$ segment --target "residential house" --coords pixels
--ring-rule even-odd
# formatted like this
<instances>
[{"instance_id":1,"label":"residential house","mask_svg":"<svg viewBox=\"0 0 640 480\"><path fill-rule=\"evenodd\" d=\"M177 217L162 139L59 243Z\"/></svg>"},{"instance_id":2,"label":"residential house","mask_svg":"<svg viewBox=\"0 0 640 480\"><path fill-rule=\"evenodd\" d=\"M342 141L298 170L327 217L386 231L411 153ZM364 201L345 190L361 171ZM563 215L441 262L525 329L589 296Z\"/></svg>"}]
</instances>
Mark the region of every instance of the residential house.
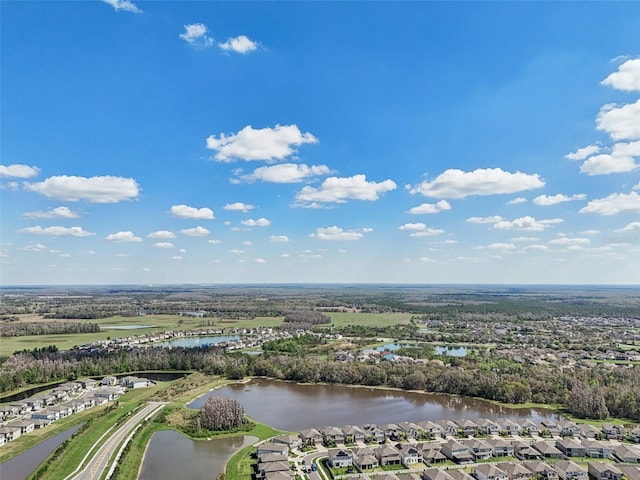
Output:
<instances>
[{"instance_id":1,"label":"residential house","mask_svg":"<svg viewBox=\"0 0 640 480\"><path fill-rule=\"evenodd\" d=\"M321 429L320 432L322 434L324 445L331 445L331 444L335 445L339 443L345 443L345 438L341 428L330 426Z\"/></svg>"},{"instance_id":2,"label":"residential house","mask_svg":"<svg viewBox=\"0 0 640 480\"><path fill-rule=\"evenodd\" d=\"M353 460L351 452L349 450L341 449L330 449L328 452L328 465L334 468L338 468L349 467L353 465Z\"/></svg>"},{"instance_id":3,"label":"residential house","mask_svg":"<svg viewBox=\"0 0 640 480\"><path fill-rule=\"evenodd\" d=\"M448 471L443 470L439 468L426 468L422 473L422 480L455 480Z\"/></svg>"},{"instance_id":4,"label":"residential house","mask_svg":"<svg viewBox=\"0 0 640 480\"><path fill-rule=\"evenodd\" d=\"M275 443L270 441L257 445L257 455L259 456L264 454L271 453L280 454L284 456L288 455L289 449L287 445L280 443Z\"/></svg>"},{"instance_id":5,"label":"residential house","mask_svg":"<svg viewBox=\"0 0 640 480\"><path fill-rule=\"evenodd\" d=\"M640 464L640 453L630 448L626 445L620 445L615 448L614 453L615 457L621 461L627 463L635 463Z\"/></svg>"},{"instance_id":6,"label":"residential house","mask_svg":"<svg viewBox=\"0 0 640 480\"><path fill-rule=\"evenodd\" d=\"M594 426L589 424L581 424L579 425L581 432L581 437L587 439L597 439L602 436L602 432Z\"/></svg>"},{"instance_id":7,"label":"residential house","mask_svg":"<svg viewBox=\"0 0 640 480\"><path fill-rule=\"evenodd\" d=\"M0 433L0 446L4 445L7 441L5 433Z\"/></svg>"},{"instance_id":8,"label":"residential house","mask_svg":"<svg viewBox=\"0 0 640 480\"><path fill-rule=\"evenodd\" d=\"M400 478L395 474L390 472L387 472L383 473L375 474L371 475L371 480L400 480Z\"/></svg>"},{"instance_id":9,"label":"residential house","mask_svg":"<svg viewBox=\"0 0 640 480\"><path fill-rule=\"evenodd\" d=\"M501 418L495 421L501 427L501 431L509 435L516 435L520 434L521 430L520 425L509 419L505 418Z\"/></svg>"},{"instance_id":10,"label":"residential house","mask_svg":"<svg viewBox=\"0 0 640 480\"><path fill-rule=\"evenodd\" d=\"M265 480L271 477L268 475L278 472L290 472L290 466L288 461L275 461L277 462L259 463L256 468L256 479L260 479Z\"/></svg>"},{"instance_id":11,"label":"residential house","mask_svg":"<svg viewBox=\"0 0 640 480\"><path fill-rule=\"evenodd\" d=\"M5 425L6 426L0 427L0 435L4 436L7 442L13 441L21 436L21 427Z\"/></svg>"},{"instance_id":12,"label":"residential house","mask_svg":"<svg viewBox=\"0 0 640 480\"><path fill-rule=\"evenodd\" d=\"M449 436L456 436L458 432L458 425L454 422L450 420L441 420L436 423L442 428L442 437Z\"/></svg>"},{"instance_id":13,"label":"residential house","mask_svg":"<svg viewBox=\"0 0 640 480\"><path fill-rule=\"evenodd\" d=\"M353 465L361 471L365 471L374 469L379 467L379 463L374 451L368 447L363 447L352 450L353 458Z\"/></svg>"},{"instance_id":14,"label":"residential house","mask_svg":"<svg viewBox=\"0 0 640 480\"><path fill-rule=\"evenodd\" d=\"M583 439L582 444L585 449L586 456L593 458L612 458L612 448L610 444L595 440Z\"/></svg>"},{"instance_id":15,"label":"residential house","mask_svg":"<svg viewBox=\"0 0 640 480\"><path fill-rule=\"evenodd\" d=\"M574 422L569 420L558 420L557 425L560 430L560 436L568 436L579 437L581 433L580 427Z\"/></svg>"},{"instance_id":16,"label":"residential house","mask_svg":"<svg viewBox=\"0 0 640 480\"><path fill-rule=\"evenodd\" d=\"M35 412L30 415L31 419L38 420L44 420L50 422L57 421L60 417L59 412L48 409L46 410L42 410L38 412Z\"/></svg>"},{"instance_id":17,"label":"residential house","mask_svg":"<svg viewBox=\"0 0 640 480\"><path fill-rule=\"evenodd\" d=\"M468 437L474 435L478 429L478 425L474 422L470 420L466 419L461 419L456 422L459 428L463 435Z\"/></svg>"},{"instance_id":18,"label":"residential house","mask_svg":"<svg viewBox=\"0 0 640 480\"><path fill-rule=\"evenodd\" d=\"M440 451L440 447L435 445L427 444L422 444L422 450L423 462L426 464L435 464L442 463L447 461L447 457Z\"/></svg>"},{"instance_id":19,"label":"residential house","mask_svg":"<svg viewBox=\"0 0 640 480\"><path fill-rule=\"evenodd\" d=\"M405 439L416 439L420 437L423 430L420 426L415 423L411 422L402 422L398 424L398 425Z\"/></svg>"},{"instance_id":20,"label":"residential house","mask_svg":"<svg viewBox=\"0 0 640 480\"><path fill-rule=\"evenodd\" d=\"M310 429L302 430L299 434L301 440L304 446L313 446L317 443L321 443L323 441L323 437L321 433L317 430L312 428Z\"/></svg>"},{"instance_id":21,"label":"residential house","mask_svg":"<svg viewBox=\"0 0 640 480\"><path fill-rule=\"evenodd\" d=\"M508 442L501 438L491 438L486 440L486 443L490 446L492 450L491 455L494 457L505 457L514 456L514 447Z\"/></svg>"},{"instance_id":22,"label":"residential house","mask_svg":"<svg viewBox=\"0 0 640 480\"><path fill-rule=\"evenodd\" d=\"M273 443L286 445L290 449L298 448L302 446L302 441L298 435L290 434L284 434L274 437L272 440Z\"/></svg>"},{"instance_id":23,"label":"residential house","mask_svg":"<svg viewBox=\"0 0 640 480\"><path fill-rule=\"evenodd\" d=\"M544 458L559 458L563 456L563 453L557 448L543 440L538 441L532 444L533 448L539 451Z\"/></svg>"},{"instance_id":24,"label":"residential house","mask_svg":"<svg viewBox=\"0 0 640 480\"><path fill-rule=\"evenodd\" d=\"M473 456L475 461L491 458L493 450L492 446L487 442L484 441L484 440L472 438L474 439L467 439L462 442L471 452Z\"/></svg>"},{"instance_id":25,"label":"residential house","mask_svg":"<svg viewBox=\"0 0 640 480\"><path fill-rule=\"evenodd\" d=\"M389 445L383 445L375 449L375 454L379 462L380 466L397 465L401 465L401 458L400 454L397 449Z\"/></svg>"},{"instance_id":26,"label":"residential house","mask_svg":"<svg viewBox=\"0 0 640 480\"><path fill-rule=\"evenodd\" d=\"M617 468L613 464L601 462L588 462L588 472L589 476L594 480L619 480L623 477L623 473Z\"/></svg>"},{"instance_id":27,"label":"residential house","mask_svg":"<svg viewBox=\"0 0 640 480\"><path fill-rule=\"evenodd\" d=\"M419 463L423 461L422 453L417 447L407 443L397 444L396 448L400 454L402 463L405 467L410 468L410 465Z\"/></svg>"},{"instance_id":28,"label":"residential house","mask_svg":"<svg viewBox=\"0 0 640 480\"><path fill-rule=\"evenodd\" d=\"M98 383L97 381L89 378L85 378L75 381L79 384L80 384L83 389L88 390L90 390L95 389Z\"/></svg>"},{"instance_id":29,"label":"residential house","mask_svg":"<svg viewBox=\"0 0 640 480\"><path fill-rule=\"evenodd\" d=\"M113 376L106 376L102 379L101 384L103 386L113 386L117 385L117 378Z\"/></svg>"},{"instance_id":30,"label":"residential house","mask_svg":"<svg viewBox=\"0 0 640 480\"><path fill-rule=\"evenodd\" d=\"M437 436L442 436L443 431L442 427L438 424L434 422L428 421L417 422L424 432L424 435L428 438L434 438Z\"/></svg>"},{"instance_id":31,"label":"residential house","mask_svg":"<svg viewBox=\"0 0 640 480\"><path fill-rule=\"evenodd\" d=\"M474 480L473 476L467 473L462 469L452 469L454 470L449 470L448 472L454 480Z\"/></svg>"},{"instance_id":32,"label":"residential house","mask_svg":"<svg viewBox=\"0 0 640 480\"><path fill-rule=\"evenodd\" d=\"M48 427L52 422L51 420L43 419L33 419L35 429L40 429Z\"/></svg>"},{"instance_id":33,"label":"residential house","mask_svg":"<svg viewBox=\"0 0 640 480\"><path fill-rule=\"evenodd\" d=\"M363 426L365 433L365 441L370 442L380 443L384 443L386 439L384 431L375 424L367 424Z\"/></svg>"},{"instance_id":34,"label":"residential house","mask_svg":"<svg viewBox=\"0 0 640 480\"><path fill-rule=\"evenodd\" d=\"M348 425L343 427L342 431L345 439L345 443L349 443L364 442L365 440L365 432L363 428L359 426L353 425Z\"/></svg>"},{"instance_id":35,"label":"residential house","mask_svg":"<svg viewBox=\"0 0 640 480\"><path fill-rule=\"evenodd\" d=\"M574 462L569 460L564 460L556 463L554 465L555 470L557 471L560 479L563 480L588 480L588 475L587 471L582 468Z\"/></svg>"},{"instance_id":36,"label":"residential house","mask_svg":"<svg viewBox=\"0 0 640 480\"><path fill-rule=\"evenodd\" d=\"M442 444L441 448L441 452L451 460L457 463L471 463L474 457L468 447L455 440L450 440Z\"/></svg>"},{"instance_id":37,"label":"residential house","mask_svg":"<svg viewBox=\"0 0 640 480\"><path fill-rule=\"evenodd\" d=\"M584 446L571 438L563 438L556 441L555 443L555 447L568 457L584 457L586 454Z\"/></svg>"},{"instance_id":38,"label":"residential house","mask_svg":"<svg viewBox=\"0 0 640 480\"><path fill-rule=\"evenodd\" d=\"M17 427L21 429L21 436L32 432L35 428L35 424L34 420L30 419L21 419L19 420L15 420L10 422L6 424L6 426L13 427Z\"/></svg>"},{"instance_id":39,"label":"residential house","mask_svg":"<svg viewBox=\"0 0 640 480\"><path fill-rule=\"evenodd\" d=\"M120 389L112 387L107 387L103 388L96 389L93 393L92 391L92 396L98 398L104 398L108 401L112 401L118 399L120 394Z\"/></svg>"},{"instance_id":40,"label":"residential house","mask_svg":"<svg viewBox=\"0 0 640 480\"><path fill-rule=\"evenodd\" d=\"M557 471L544 462L538 461L531 462L524 462L523 465L527 468L536 476L544 479L545 480L559 480L559 476Z\"/></svg>"},{"instance_id":41,"label":"residential house","mask_svg":"<svg viewBox=\"0 0 640 480\"><path fill-rule=\"evenodd\" d=\"M258 463L283 462L287 462L288 460L287 456L280 453L264 453L260 455L257 455L258 459Z\"/></svg>"},{"instance_id":42,"label":"residential house","mask_svg":"<svg viewBox=\"0 0 640 480\"><path fill-rule=\"evenodd\" d=\"M403 438L403 432L398 425L393 423L378 426L384 433L386 438L393 440L399 440Z\"/></svg>"},{"instance_id":43,"label":"residential house","mask_svg":"<svg viewBox=\"0 0 640 480\"><path fill-rule=\"evenodd\" d=\"M19 409L15 406L9 405L5 405L1 407L0 408L0 416L1 416L5 419L12 417L17 415Z\"/></svg>"},{"instance_id":44,"label":"residential house","mask_svg":"<svg viewBox=\"0 0 640 480\"><path fill-rule=\"evenodd\" d=\"M529 419L520 419L515 422L521 427L521 431L527 433L531 435L538 434L539 432L539 425L533 422Z\"/></svg>"},{"instance_id":45,"label":"residential house","mask_svg":"<svg viewBox=\"0 0 640 480\"><path fill-rule=\"evenodd\" d=\"M491 435L500 434L501 428L497 423L489 419L483 418L477 420L476 423L478 426L479 433L480 432L487 435Z\"/></svg>"},{"instance_id":46,"label":"residential house","mask_svg":"<svg viewBox=\"0 0 640 480\"><path fill-rule=\"evenodd\" d=\"M628 480L640 480L640 467L629 465L617 465L617 467L623 474Z\"/></svg>"},{"instance_id":47,"label":"residential house","mask_svg":"<svg viewBox=\"0 0 640 480\"><path fill-rule=\"evenodd\" d=\"M537 461L542 460L543 456L538 450L529 445L525 444L522 442L517 442L520 446L514 446L514 452L516 457L521 460L528 461Z\"/></svg>"},{"instance_id":48,"label":"residential house","mask_svg":"<svg viewBox=\"0 0 640 480\"><path fill-rule=\"evenodd\" d=\"M35 411L39 410L43 408L45 404L45 400L42 399L42 398L33 397L29 398L24 401L28 407L29 411Z\"/></svg>"},{"instance_id":49,"label":"residential house","mask_svg":"<svg viewBox=\"0 0 640 480\"><path fill-rule=\"evenodd\" d=\"M11 404L9 407L16 410L16 415L23 415L33 410L31 408L26 402L27 401L21 401Z\"/></svg>"},{"instance_id":50,"label":"residential house","mask_svg":"<svg viewBox=\"0 0 640 480\"><path fill-rule=\"evenodd\" d=\"M525 467L520 463L512 462L506 462L495 465L500 469L505 472L510 480L531 480L533 474L530 470Z\"/></svg>"},{"instance_id":51,"label":"residential house","mask_svg":"<svg viewBox=\"0 0 640 480\"><path fill-rule=\"evenodd\" d=\"M473 476L478 480L509 480L507 473L502 470L493 464L489 463L477 465L473 470Z\"/></svg>"},{"instance_id":52,"label":"residential house","mask_svg":"<svg viewBox=\"0 0 640 480\"><path fill-rule=\"evenodd\" d=\"M549 434L555 437L556 436L560 436L560 429L557 425L555 421L551 419L546 419L540 422L541 426L541 432L546 430Z\"/></svg>"},{"instance_id":53,"label":"residential house","mask_svg":"<svg viewBox=\"0 0 640 480\"><path fill-rule=\"evenodd\" d=\"M630 433L631 440L637 443L640 443L640 427L637 427L633 429L632 430Z\"/></svg>"},{"instance_id":54,"label":"residential house","mask_svg":"<svg viewBox=\"0 0 640 480\"><path fill-rule=\"evenodd\" d=\"M602 426L602 431L607 438L612 439L619 440L624 439L626 433L626 429L622 425L618 425L608 422L604 422Z\"/></svg>"}]
</instances>

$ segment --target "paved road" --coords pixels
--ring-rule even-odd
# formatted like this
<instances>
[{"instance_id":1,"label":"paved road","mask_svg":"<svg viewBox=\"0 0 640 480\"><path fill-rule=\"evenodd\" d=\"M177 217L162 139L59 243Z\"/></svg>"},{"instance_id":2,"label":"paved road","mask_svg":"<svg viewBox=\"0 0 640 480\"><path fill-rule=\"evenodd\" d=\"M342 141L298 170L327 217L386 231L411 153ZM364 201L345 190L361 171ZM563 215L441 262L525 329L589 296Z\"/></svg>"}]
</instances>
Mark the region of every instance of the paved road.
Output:
<instances>
[{"instance_id":1,"label":"paved road","mask_svg":"<svg viewBox=\"0 0 640 480\"><path fill-rule=\"evenodd\" d=\"M108 465L109 460L113 455L120 444L137 425L154 410L159 408L165 404L158 402L151 402L133 415L112 433L102 446L97 450L85 468L72 478L75 480L94 480L99 479Z\"/></svg>"}]
</instances>

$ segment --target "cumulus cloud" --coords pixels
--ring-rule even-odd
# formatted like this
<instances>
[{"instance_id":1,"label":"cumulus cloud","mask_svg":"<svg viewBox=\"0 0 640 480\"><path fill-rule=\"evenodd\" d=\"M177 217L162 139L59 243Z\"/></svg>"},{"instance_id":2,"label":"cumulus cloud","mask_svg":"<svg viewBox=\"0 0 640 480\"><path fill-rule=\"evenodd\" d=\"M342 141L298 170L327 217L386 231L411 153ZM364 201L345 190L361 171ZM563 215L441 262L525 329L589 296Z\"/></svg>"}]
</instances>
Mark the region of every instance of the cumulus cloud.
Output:
<instances>
[{"instance_id":1,"label":"cumulus cloud","mask_svg":"<svg viewBox=\"0 0 640 480\"><path fill-rule=\"evenodd\" d=\"M285 235L271 235L269 238L270 241L276 243L285 243L289 242L289 238Z\"/></svg>"},{"instance_id":2,"label":"cumulus cloud","mask_svg":"<svg viewBox=\"0 0 640 480\"><path fill-rule=\"evenodd\" d=\"M509 250L513 250L517 247L512 243L494 243L487 245L487 247L485 248L496 250L504 250L502 251Z\"/></svg>"},{"instance_id":3,"label":"cumulus cloud","mask_svg":"<svg viewBox=\"0 0 640 480\"><path fill-rule=\"evenodd\" d=\"M128 0L103 0L103 2L108 4L112 6L116 12L121 11L125 11L133 13L142 13L142 10L138 7L132 2Z\"/></svg>"},{"instance_id":4,"label":"cumulus cloud","mask_svg":"<svg viewBox=\"0 0 640 480\"><path fill-rule=\"evenodd\" d=\"M583 160L591 156L600 152L601 148L598 144L593 144L582 148L577 149L576 151L565 155L566 159L578 161Z\"/></svg>"},{"instance_id":5,"label":"cumulus cloud","mask_svg":"<svg viewBox=\"0 0 640 480\"><path fill-rule=\"evenodd\" d=\"M196 226L196 227L185 229L180 230L180 232L184 235L195 237L202 237L206 236L210 234L210 231L204 227L200 226Z\"/></svg>"},{"instance_id":6,"label":"cumulus cloud","mask_svg":"<svg viewBox=\"0 0 640 480\"><path fill-rule=\"evenodd\" d=\"M262 258L256 258L254 261L254 263L257 263L262 264L266 263L266 260Z\"/></svg>"},{"instance_id":7,"label":"cumulus cloud","mask_svg":"<svg viewBox=\"0 0 640 480\"><path fill-rule=\"evenodd\" d=\"M182 204L180 205L175 205L170 208L170 214L175 217L179 218L188 219L203 219L210 220L215 218L214 213L211 209L206 207L198 208Z\"/></svg>"},{"instance_id":8,"label":"cumulus cloud","mask_svg":"<svg viewBox=\"0 0 640 480\"><path fill-rule=\"evenodd\" d=\"M628 104L619 107L612 104L606 105L602 107L597 117L597 129L604 131L610 135L612 139L617 140L632 139L630 140L640 139L640 99L634 103Z\"/></svg>"},{"instance_id":9,"label":"cumulus cloud","mask_svg":"<svg viewBox=\"0 0 640 480\"><path fill-rule=\"evenodd\" d=\"M576 238L563 237L550 240L547 244L554 245L568 246L575 245L587 245L591 243L591 239L579 237Z\"/></svg>"},{"instance_id":10,"label":"cumulus cloud","mask_svg":"<svg viewBox=\"0 0 640 480\"><path fill-rule=\"evenodd\" d=\"M170 249L175 247L175 245L173 243L169 242L157 242L156 244L155 242L152 246L156 248L166 249Z\"/></svg>"},{"instance_id":11,"label":"cumulus cloud","mask_svg":"<svg viewBox=\"0 0 640 480\"><path fill-rule=\"evenodd\" d=\"M460 199L470 196L516 193L522 191L540 188L545 185L538 174L527 174L520 172L511 173L498 168L490 168L486 169L478 169L468 172L458 169L448 169L431 181L425 181L409 189L412 194L419 193L426 197L432 197Z\"/></svg>"},{"instance_id":12,"label":"cumulus cloud","mask_svg":"<svg viewBox=\"0 0 640 480\"><path fill-rule=\"evenodd\" d=\"M640 58L628 60L619 66L618 71L611 74L601 82L602 84L613 87L615 89L629 92L634 91L640 91Z\"/></svg>"},{"instance_id":13,"label":"cumulus cloud","mask_svg":"<svg viewBox=\"0 0 640 480\"><path fill-rule=\"evenodd\" d=\"M330 177L324 180L320 187L316 188L309 186L305 187L297 193L296 200L304 202L318 202L325 203L330 202L343 203L349 200L357 200L376 201L381 194L397 189L396 183L389 179L379 182L368 182L365 175L361 174L350 177Z\"/></svg>"},{"instance_id":14,"label":"cumulus cloud","mask_svg":"<svg viewBox=\"0 0 640 480\"><path fill-rule=\"evenodd\" d=\"M466 219L465 222L469 223L480 224L491 224L496 223L504 219L500 216L496 216L480 217L475 216Z\"/></svg>"},{"instance_id":15,"label":"cumulus cloud","mask_svg":"<svg viewBox=\"0 0 640 480\"><path fill-rule=\"evenodd\" d=\"M559 218L543 220L537 220L529 215L524 217L518 218L512 221L503 220L498 222L493 225L493 229L506 230L537 231L543 231L551 225L561 223L565 220Z\"/></svg>"},{"instance_id":16,"label":"cumulus cloud","mask_svg":"<svg viewBox=\"0 0 640 480\"><path fill-rule=\"evenodd\" d=\"M511 241L520 242L525 242L538 241L541 239L538 237L524 236L520 236L518 237L512 238Z\"/></svg>"},{"instance_id":17,"label":"cumulus cloud","mask_svg":"<svg viewBox=\"0 0 640 480\"><path fill-rule=\"evenodd\" d=\"M212 239L208 240L208 243L211 244L218 244L223 243L220 240L216 239Z\"/></svg>"},{"instance_id":18,"label":"cumulus cloud","mask_svg":"<svg viewBox=\"0 0 640 480\"><path fill-rule=\"evenodd\" d=\"M603 175L615 173L623 173L632 171L638 168L639 166L632 157L626 156L616 156L609 154L601 154L589 158L580 166L580 172L591 176L596 175Z\"/></svg>"},{"instance_id":19,"label":"cumulus cloud","mask_svg":"<svg viewBox=\"0 0 640 480\"><path fill-rule=\"evenodd\" d=\"M343 230L341 227L334 226L324 228L318 227L315 232L309 235L310 237L325 241L350 241L359 240L364 237L364 234L373 231L369 228L361 229Z\"/></svg>"},{"instance_id":20,"label":"cumulus cloud","mask_svg":"<svg viewBox=\"0 0 640 480\"><path fill-rule=\"evenodd\" d=\"M528 201L527 198L523 197L517 197L517 198L510 200L505 203L508 205L513 205L522 203L526 203Z\"/></svg>"},{"instance_id":21,"label":"cumulus cloud","mask_svg":"<svg viewBox=\"0 0 640 480\"><path fill-rule=\"evenodd\" d=\"M60 236L65 236L86 237L95 235L95 233L89 232L78 226L73 227L53 226L48 227L34 226L32 227L26 227L20 230L20 232L39 235Z\"/></svg>"},{"instance_id":22,"label":"cumulus cloud","mask_svg":"<svg viewBox=\"0 0 640 480\"><path fill-rule=\"evenodd\" d=\"M427 227L425 224L420 222L421 223L407 223L399 227L399 230L404 231L410 231L410 237L423 237L439 235L445 232L444 230Z\"/></svg>"},{"instance_id":23,"label":"cumulus cloud","mask_svg":"<svg viewBox=\"0 0 640 480\"><path fill-rule=\"evenodd\" d=\"M27 178L29 178L38 175L40 171L38 167L19 164L13 164L11 165L0 165L0 177Z\"/></svg>"},{"instance_id":24,"label":"cumulus cloud","mask_svg":"<svg viewBox=\"0 0 640 480\"><path fill-rule=\"evenodd\" d=\"M432 214L451 209L451 205L445 200L441 200L434 204L424 203L416 207L411 208L408 213L415 214Z\"/></svg>"},{"instance_id":25,"label":"cumulus cloud","mask_svg":"<svg viewBox=\"0 0 640 480\"><path fill-rule=\"evenodd\" d=\"M112 176L104 176L84 177L63 175L51 177L39 183L24 183L27 189L58 200L75 201L84 200L94 203L116 203L121 201L139 197L139 186L133 178L128 178Z\"/></svg>"},{"instance_id":26,"label":"cumulus cloud","mask_svg":"<svg viewBox=\"0 0 640 480\"><path fill-rule=\"evenodd\" d=\"M636 230L640 231L640 221L636 221L628 224L626 226L619 229L614 230L615 232L619 232L636 231Z\"/></svg>"},{"instance_id":27,"label":"cumulus cloud","mask_svg":"<svg viewBox=\"0 0 640 480\"><path fill-rule=\"evenodd\" d=\"M607 216L611 215L626 214L640 214L640 193L632 192L628 194L620 193L612 194L604 198L592 200L578 212L582 213L587 213Z\"/></svg>"},{"instance_id":28,"label":"cumulus cloud","mask_svg":"<svg viewBox=\"0 0 640 480\"><path fill-rule=\"evenodd\" d=\"M548 251L549 249L549 247L545 245L536 244L532 244L523 248L524 251L532 250L539 251Z\"/></svg>"},{"instance_id":29,"label":"cumulus cloud","mask_svg":"<svg viewBox=\"0 0 640 480\"><path fill-rule=\"evenodd\" d=\"M206 141L207 148L216 151L215 158L220 161L229 162L236 160L252 161L257 160L274 161L281 160L296 153L296 147L305 144L319 142L311 133L302 133L296 124L290 125L277 125L273 128L255 129L248 125L238 132L230 135L221 134L217 137L213 135L209 136Z\"/></svg>"},{"instance_id":30,"label":"cumulus cloud","mask_svg":"<svg viewBox=\"0 0 640 480\"><path fill-rule=\"evenodd\" d=\"M583 200L586 198L586 194L574 194L569 196L562 194L558 194L554 195L541 195L533 199L533 204L540 206L548 206L555 205L561 203L578 200Z\"/></svg>"},{"instance_id":31,"label":"cumulus cloud","mask_svg":"<svg viewBox=\"0 0 640 480\"><path fill-rule=\"evenodd\" d=\"M325 165L314 165L310 166L303 164L284 163L276 165L257 168L250 174L240 176L239 180L247 182L252 182L259 181L275 183L298 183L314 177L326 175L332 173L331 169Z\"/></svg>"},{"instance_id":32,"label":"cumulus cloud","mask_svg":"<svg viewBox=\"0 0 640 480\"><path fill-rule=\"evenodd\" d=\"M47 249L47 246L43 244L39 243L37 244L28 245L22 249L25 251L32 252L39 252L43 251Z\"/></svg>"},{"instance_id":33,"label":"cumulus cloud","mask_svg":"<svg viewBox=\"0 0 640 480\"><path fill-rule=\"evenodd\" d=\"M236 203L231 203L224 206L224 210L235 211L247 212L254 209L255 207L254 205L242 203L243 202L234 202Z\"/></svg>"},{"instance_id":34,"label":"cumulus cloud","mask_svg":"<svg viewBox=\"0 0 640 480\"><path fill-rule=\"evenodd\" d=\"M248 227L266 227L270 225L271 221L265 218L262 217L258 219L250 219L240 222L244 225Z\"/></svg>"},{"instance_id":35,"label":"cumulus cloud","mask_svg":"<svg viewBox=\"0 0 640 480\"><path fill-rule=\"evenodd\" d=\"M148 238L159 239L171 239L176 238L176 236L174 232L165 230L160 230L148 234L147 236Z\"/></svg>"},{"instance_id":36,"label":"cumulus cloud","mask_svg":"<svg viewBox=\"0 0 640 480\"><path fill-rule=\"evenodd\" d=\"M81 216L79 214L64 206L60 206L46 211L39 211L27 212L22 215L26 218L38 218L42 219L55 218L78 218Z\"/></svg>"},{"instance_id":37,"label":"cumulus cloud","mask_svg":"<svg viewBox=\"0 0 640 480\"><path fill-rule=\"evenodd\" d=\"M121 231L119 232L113 233L106 236L106 240L113 242L142 242L142 238L138 237L131 231Z\"/></svg>"},{"instance_id":38,"label":"cumulus cloud","mask_svg":"<svg viewBox=\"0 0 640 480\"><path fill-rule=\"evenodd\" d=\"M255 51L258 47L258 43L249 39L246 35L240 35L236 37L230 38L225 42L219 43L219 47L223 50L242 54L246 54Z\"/></svg>"},{"instance_id":39,"label":"cumulus cloud","mask_svg":"<svg viewBox=\"0 0 640 480\"><path fill-rule=\"evenodd\" d=\"M205 49L211 47L215 40L207 35L208 29L205 24L199 23L192 24L184 25L185 32L179 35L179 37L187 42L191 47L198 49Z\"/></svg>"}]
</instances>

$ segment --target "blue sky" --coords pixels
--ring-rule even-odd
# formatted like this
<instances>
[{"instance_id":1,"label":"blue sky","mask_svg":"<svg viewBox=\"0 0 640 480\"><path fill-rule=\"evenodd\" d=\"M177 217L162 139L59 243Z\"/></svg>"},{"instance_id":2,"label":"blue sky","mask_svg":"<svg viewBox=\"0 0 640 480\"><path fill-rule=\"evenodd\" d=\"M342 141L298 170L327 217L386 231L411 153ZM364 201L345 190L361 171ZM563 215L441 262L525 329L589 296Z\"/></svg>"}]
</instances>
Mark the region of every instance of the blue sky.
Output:
<instances>
[{"instance_id":1,"label":"blue sky","mask_svg":"<svg viewBox=\"0 0 640 480\"><path fill-rule=\"evenodd\" d=\"M640 2L137 2L110 0L89 2L1 2L1 281L3 285L60 284L354 282L411 283L551 283L640 284Z\"/></svg>"}]
</instances>

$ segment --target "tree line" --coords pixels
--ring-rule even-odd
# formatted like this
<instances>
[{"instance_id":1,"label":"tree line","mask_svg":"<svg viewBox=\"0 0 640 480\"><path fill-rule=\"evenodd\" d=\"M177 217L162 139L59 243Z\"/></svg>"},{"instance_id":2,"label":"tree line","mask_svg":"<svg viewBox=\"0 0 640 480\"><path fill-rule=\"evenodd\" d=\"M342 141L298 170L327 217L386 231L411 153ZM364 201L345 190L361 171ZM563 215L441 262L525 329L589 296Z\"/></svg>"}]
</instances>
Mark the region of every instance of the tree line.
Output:
<instances>
[{"instance_id":1,"label":"tree line","mask_svg":"<svg viewBox=\"0 0 640 480\"><path fill-rule=\"evenodd\" d=\"M40 335L61 334L94 333L100 332L100 327L97 323L85 322L65 322L54 321L50 322L16 322L0 324L0 337Z\"/></svg>"}]
</instances>

